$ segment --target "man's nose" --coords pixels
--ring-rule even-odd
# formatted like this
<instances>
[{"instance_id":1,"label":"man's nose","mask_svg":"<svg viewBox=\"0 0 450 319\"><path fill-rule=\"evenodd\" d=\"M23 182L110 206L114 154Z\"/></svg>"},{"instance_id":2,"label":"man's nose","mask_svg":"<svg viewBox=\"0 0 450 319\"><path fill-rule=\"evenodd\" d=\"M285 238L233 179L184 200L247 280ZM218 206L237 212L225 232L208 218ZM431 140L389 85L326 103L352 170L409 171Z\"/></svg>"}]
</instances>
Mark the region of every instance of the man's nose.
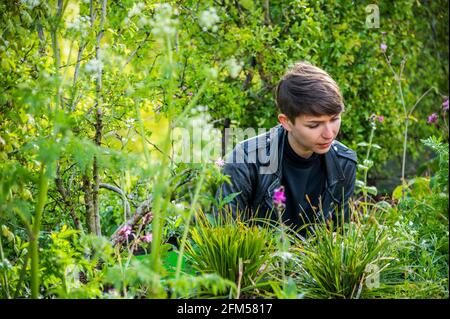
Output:
<instances>
[{"instance_id":1,"label":"man's nose","mask_svg":"<svg viewBox=\"0 0 450 319\"><path fill-rule=\"evenodd\" d=\"M332 128L331 126L326 124L324 127L324 129L322 131L322 137L326 139L330 139L334 137L334 133Z\"/></svg>"}]
</instances>

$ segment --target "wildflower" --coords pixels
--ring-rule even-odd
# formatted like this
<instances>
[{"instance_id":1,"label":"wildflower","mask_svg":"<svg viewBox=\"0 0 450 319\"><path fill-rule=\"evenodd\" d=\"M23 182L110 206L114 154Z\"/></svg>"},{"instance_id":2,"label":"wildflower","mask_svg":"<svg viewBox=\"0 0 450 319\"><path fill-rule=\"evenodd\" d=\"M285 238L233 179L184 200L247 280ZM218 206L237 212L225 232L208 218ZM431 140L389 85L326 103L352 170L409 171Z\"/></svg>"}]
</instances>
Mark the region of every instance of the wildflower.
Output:
<instances>
[{"instance_id":1,"label":"wildflower","mask_svg":"<svg viewBox=\"0 0 450 319\"><path fill-rule=\"evenodd\" d=\"M275 189L275 191L273 197L273 201L276 206L284 206L286 201L285 193L284 191L284 187L282 186L278 187L280 188Z\"/></svg>"},{"instance_id":2,"label":"wildflower","mask_svg":"<svg viewBox=\"0 0 450 319\"><path fill-rule=\"evenodd\" d=\"M237 62L235 58L233 57L228 60L225 63L228 69L228 71L230 75L232 78L236 78L238 76L242 69L243 63L242 61Z\"/></svg>"},{"instance_id":3,"label":"wildflower","mask_svg":"<svg viewBox=\"0 0 450 319\"><path fill-rule=\"evenodd\" d=\"M214 32L216 32L218 28L216 25L220 20L216 13L216 9L214 8L209 8L208 10L204 11L201 12L199 18L199 23L202 28L203 31L206 31L210 29Z\"/></svg>"},{"instance_id":4,"label":"wildflower","mask_svg":"<svg viewBox=\"0 0 450 319\"><path fill-rule=\"evenodd\" d=\"M380 46L380 48L383 53L386 52L387 49L387 45L385 43L381 43Z\"/></svg>"},{"instance_id":5,"label":"wildflower","mask_svg":"<svg viewBox=\"0 0 450 319\"><path fill-rule=\"evenodd\" d=\"M175 35L176 31L176 26L179 20L171 18L174 13L173 8L168 4L160 4L157 8L156 13L151 23L152 27L153 25L152 33L156 36L160 37L162 39Z\"/></svg>"},{"instance_id":6,"label":"wildflower","mask_svg":"<svg viewBox=\"0 0 450 319\"><path fill-rule=\"evenodd\" d=\"M146 243L150 243L152 240L152 233L148 233L150 234L147 234L141 237L141 241Z\"/></svg>"},{"instance_id":7,"label":"wildflower","mask_svg":"<svg viewBox=\"0 0 450 319\"><path fill-rule=\"evenodd\" d=\"M193 97L193 92L188 92L187 95L191 97L192 95Z\"/></svg>"},{"instance_id":8,"label":"wildflower","mask_svg":"<svg viewBox=\"0 0 450 319\"><path fill-rule=\"evenodd\" d=\"M436 123L438 119L438 117L437 113L434 113L429 116L428 117L427 123L429 124Z\"/></svg>"},{"instance_id":9,"label":"wildflower","mask_svg":"<svg viewBox=\"0 0 450 319\"><path fill-rule=\"evenodd\" d=\"M377 119L379 122L383 122L384 120L384 116L381 115L377 117Z\"/></svg>"},{"instance_id":10,"label":"wildflower","mask_svg":"<svg viewBox=\"0 0 450 319\"><path fill-rule=\"evenodd\" d=\"M127 240L128 238L132 233L132 228L128 225L123 226L118 232L118 235L125 237Z\"/></svg>"},{"instance_id":11,"label":"wildflower","mask_svg":"<svg viewBox=\"0 0 450 319\"><path fill-rule=\"evenodd\" d=\"M225 161L220 157L216 159L215 164L215 165L219 167L223 167L225 163Z\"/></svg>"},{"instance_id":12,"label":"wildflower","mask_svg":"<svg viewBox=\"0 0 450 319\"><path fill-rule=\"evenodd\" d=\"M448 111L449 109L449 101L447 98L442 104L442 108L444 111Z\"/></svg>"}]
</instances>

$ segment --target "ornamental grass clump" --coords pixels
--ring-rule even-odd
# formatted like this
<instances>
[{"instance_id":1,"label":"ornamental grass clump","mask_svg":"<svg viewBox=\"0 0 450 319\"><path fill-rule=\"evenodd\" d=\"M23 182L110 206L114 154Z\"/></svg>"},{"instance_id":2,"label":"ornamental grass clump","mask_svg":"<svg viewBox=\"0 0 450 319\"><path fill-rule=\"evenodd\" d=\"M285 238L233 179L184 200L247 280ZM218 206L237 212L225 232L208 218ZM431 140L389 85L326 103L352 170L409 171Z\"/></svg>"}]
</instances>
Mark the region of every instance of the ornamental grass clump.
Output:
<instances>
[{"instance_id":1,"label":"ornamental grass clump","mask_svg":"<svg viewBox=\"0 0 450 319\"><path fill-rule=\"evenodd\" d=\"M264 271L261 271L270 259L273 253L274 247L271 234L268 228L245 223L238 218L235 220L230 215L220 216L217 219L211 220L204 214L202 213L197 215L197 221L196 226L191 229L191 241L186 244L186 256L196 270L201 273L214 273L237 284L237 293L236 297L239 297L240 292L244 293L258 286L264 276Z\"/></svg>"},{"instance_id":2,"label":"ornamental grass clump","mask_svg":"<svg viewBox=\"0 0 450 319\"><path fill-rule=\"evenodd\" d=\"M384 230L379 224L371 219L365 224L360 221L356 212L354 211L352 220L348 223L328 221L327 222L310 225L309 234L306 240L299 240L297 249L299 266L298 287L306 298L360 298L362 290L376 288L380 285L380 274L389 264L390 257L387 257L388 240Z\"/></svg>"}]
</instances>

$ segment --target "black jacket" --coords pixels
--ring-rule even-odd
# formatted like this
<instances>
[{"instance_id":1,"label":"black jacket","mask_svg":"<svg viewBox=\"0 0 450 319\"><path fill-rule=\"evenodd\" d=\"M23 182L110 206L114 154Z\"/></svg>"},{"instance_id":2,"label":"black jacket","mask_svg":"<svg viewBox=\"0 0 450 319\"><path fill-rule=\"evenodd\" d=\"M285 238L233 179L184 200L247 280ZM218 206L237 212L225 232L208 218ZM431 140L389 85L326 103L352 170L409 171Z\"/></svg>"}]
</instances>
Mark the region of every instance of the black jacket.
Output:
<instances>
[{"instance_id":1,"label":"black jacket","mask_svg":"<svg viewBox=\"0 0 450 319\"><path fill-rule=\"evenodd\" d=\"M275 220L279 219L273 207L273 191L281 186L284 140L287 136L287 131L279 124L268 132L244 141L238 144L227 158L223 169L223 173L230 176L231 184L225 183L220 186L216 194L217 200L233 193L240 192L232 201L227 204L236 218L236 208L241 212L246 211L244 217L269 217ZM325 155L325 164L327 172L327 176L324 195L322 199L322 215L317 216L321 218L332 218L336 221L336 212L342 212L343 207L345 220L349 218L348 205L348 198L353 195L355 182L357 158L356 153L341 143L335 140L330 149Z\"/></svg>"}]
</instances>

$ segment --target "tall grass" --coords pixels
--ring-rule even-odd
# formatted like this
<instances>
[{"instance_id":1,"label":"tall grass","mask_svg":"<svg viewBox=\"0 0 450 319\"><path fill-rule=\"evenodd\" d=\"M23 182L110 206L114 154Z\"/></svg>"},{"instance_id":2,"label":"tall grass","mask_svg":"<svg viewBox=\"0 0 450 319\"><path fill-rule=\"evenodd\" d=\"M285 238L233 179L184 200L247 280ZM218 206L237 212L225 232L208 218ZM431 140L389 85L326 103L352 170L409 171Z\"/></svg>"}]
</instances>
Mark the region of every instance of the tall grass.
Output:
<instances>
[{"instance_id":1,"label":"tall grass","mask_svg":"<svg viewBox=\"0 0 450 319\"><path fill-rule=\"evenodd\" d=\"M342 219L335 222L331 220L320 223L309 225L307 239L296 239L296 247L299 270L297 279L300 290L306 298L359 298L363 289L379 286L379 273L389 265L390 258L386 256L387 252L388 239L383 228L372 218L366 224L360 221L356 207L352 204L352 220L348 223L344 223Z\"/></svg>"},{"instance_id":2,"label":"tall grass","mask_svg":"<svg viewBox=\"0 0 450 319\"><path fill-rule=\"evenodd\" d=\"M273 255L274 247L272 236L270 230L266 227L243 223L239 218L234 221L230 214L211 221L203 212L197 215L197 225L191 229L191 241L186 243L186 257L191 261L194 268L201 273L215 273L226 279L235 283L238 288L236 296L238 298L241 292L250 290L258 285L264 276L264 271L260 271Z\"/></svg>"}]
</instances>

